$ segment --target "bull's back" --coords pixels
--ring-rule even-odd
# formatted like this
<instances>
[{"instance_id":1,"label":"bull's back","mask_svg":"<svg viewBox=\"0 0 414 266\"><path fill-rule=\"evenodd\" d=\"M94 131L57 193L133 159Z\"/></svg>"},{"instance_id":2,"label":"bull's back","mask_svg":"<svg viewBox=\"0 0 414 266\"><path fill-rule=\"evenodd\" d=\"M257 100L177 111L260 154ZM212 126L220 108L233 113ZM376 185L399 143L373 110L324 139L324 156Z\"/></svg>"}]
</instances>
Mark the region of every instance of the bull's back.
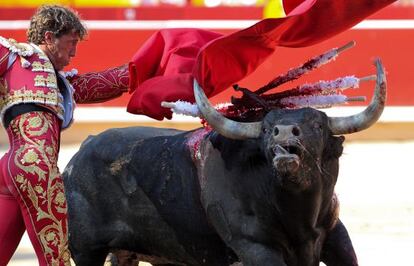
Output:
<instances>
[{"instance_id":1,"label":"bull's back","mask_svg":"<svg viewBox=\"0 0 414 266\"><path fill-rule=\"evenodd\" d=\"M139 252L137 242L145 243L144 254L146 248L174 254L166 255L190 260L195 254L189 254L185 247L189 245L198 247L192 252L205 251L203 242L194 239L210 237L213 242L220 241L207 224L199 198L199 188L196 173L186 141L186 133L175 130L147 128L111 129L95 137L91 137L83 143L78 153L72 158L64 172L64 179L68 203L68 212L70 231L77 230L76 234L71 232L71 244L82 246L110 243L114 248L132 249Z\"/></svg>"}]
</instances>

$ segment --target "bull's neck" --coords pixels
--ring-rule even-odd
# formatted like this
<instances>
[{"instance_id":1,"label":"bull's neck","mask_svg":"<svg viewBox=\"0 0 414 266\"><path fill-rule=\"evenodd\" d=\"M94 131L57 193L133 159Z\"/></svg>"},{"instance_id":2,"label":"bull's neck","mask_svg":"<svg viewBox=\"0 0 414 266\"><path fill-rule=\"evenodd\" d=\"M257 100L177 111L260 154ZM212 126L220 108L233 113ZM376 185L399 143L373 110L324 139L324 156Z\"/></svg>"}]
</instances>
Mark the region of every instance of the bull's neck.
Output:
<instances>
[{"instance_id":1,"label":"bull's neck","mask_svg":"<svg viewBox=\"0 0 414 266\"><path fill-rule=\"evenodd\" d=\"M320 211L322 200L322 190L320 186L315 185L310 188L304 191L296 191L286 190L281 187L279 189L279 193L277 193L277 200L279 208L282 214L288 216L286 217L291 217L291 221L292 226L295 226L301 224L305 225L309 227L313 227L317 226L317 222Z\"/></svg>"},{"instance_id":2,"label":"bull's neck","mask_svg":"<svg viewBox=\"0 0 414 266\"><path fill-rule=\"evenodd\" d=\"M319 223L321 212L322 194L319 188L315 187L308 191L303 191L300 193L293 193L290 191L284 191L281 189L278 198L279 210L282 217L284 232L290 244L290 246L294 248L293 257L299 261L307 261L309 265L314 265L315 261L319 261L319 256L320 250L317 250L321 247L317 243L324 238L325 231L322 224ZM310 262L310 258L313 258L314 262Z\"/></svg>"}]
</instances>

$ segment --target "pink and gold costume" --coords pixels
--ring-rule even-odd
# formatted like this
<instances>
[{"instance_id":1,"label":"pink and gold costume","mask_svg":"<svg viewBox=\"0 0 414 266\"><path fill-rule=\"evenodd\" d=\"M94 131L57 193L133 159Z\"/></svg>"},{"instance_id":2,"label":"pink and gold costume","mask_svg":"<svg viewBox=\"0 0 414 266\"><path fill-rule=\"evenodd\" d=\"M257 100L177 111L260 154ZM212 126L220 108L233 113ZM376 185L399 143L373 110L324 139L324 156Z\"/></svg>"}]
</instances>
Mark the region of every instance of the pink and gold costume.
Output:
<instances>
[{"instance_id":1,"label":"pink and gold costume","mask_svg":"<svg viewBox=\"0 0 414 266\"><path fill-rule=\"evenodd\" d=\"M117 97L127 90L129 80L127 66L110 69L102 72L70 77L71 83L66 78L64 73L56 73L50 61L40 48L33 44L19 43L13 40L0 37L0 112L2 123L8 110L22 104L30 104L42 107L46 111L35 111L25 112L13 118L6 128L8 134L10 146L8 152L0 159L0 265L6 265L17 247L23 234L26 229L33 245L40 265L70 265L70 253L68 249L66 202L63 184L57 164L61 130L70 126L72 119L75 102L84 103L100 102Z\"/></svg>"}]
</instances>

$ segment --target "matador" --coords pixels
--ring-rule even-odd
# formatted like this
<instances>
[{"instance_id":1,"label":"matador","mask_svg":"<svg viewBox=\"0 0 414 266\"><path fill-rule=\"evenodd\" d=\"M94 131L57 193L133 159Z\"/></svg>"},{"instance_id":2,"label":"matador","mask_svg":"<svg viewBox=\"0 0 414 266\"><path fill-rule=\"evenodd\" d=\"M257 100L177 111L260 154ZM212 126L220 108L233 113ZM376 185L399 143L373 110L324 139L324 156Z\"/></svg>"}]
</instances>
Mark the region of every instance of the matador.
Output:
<instances>
[{"instance_id":1,"label":"matador","mask_svg":"<svg viewBox=\"0 0 414 266\"><path fill-rule=\"evenodd\" d=\"M57 164L61 132L72 124L75 103L92 103L105 101L119 96L127 90L129 77L127 65L100 72L93 72L82 75L74 75L62 72L63 67L69 64L70 58L75 56L77 43L87 33L74 11L60 6L42 6L33 17L28 33L29 43L19 43L12 39L0 37L0 117L9 137L9 151L0 159L0 265L7 265L26 229L36 253L40 265L70 265L70 254L68 246L67 217L67 208L63 184Z\"/></svg>"}]
</instances>

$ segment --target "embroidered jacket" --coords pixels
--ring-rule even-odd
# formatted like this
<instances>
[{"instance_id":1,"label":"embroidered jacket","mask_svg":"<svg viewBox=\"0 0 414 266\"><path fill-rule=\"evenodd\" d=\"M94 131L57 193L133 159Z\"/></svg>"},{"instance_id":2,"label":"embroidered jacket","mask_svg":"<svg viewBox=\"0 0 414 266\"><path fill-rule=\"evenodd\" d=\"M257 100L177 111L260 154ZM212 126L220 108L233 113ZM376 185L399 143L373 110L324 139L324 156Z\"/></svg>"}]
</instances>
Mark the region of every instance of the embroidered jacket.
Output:
<instances>
[{"instance_id":1,"label":"embroidered jacket","mask_svg":"<svg viewBox=\"0 0 414 266\"><path fill-rule=\"evenodd\" d=\"M51 110L61 119L63 119L64 108L62 104L63 99L58 90L57 81L55 71L48 57L35 45L23 43L18 43L12 39L6 39L0 36L0 111L2 122L7 109L17 104L24 103L35 103L46 107Z\"/></svg>"},{"instance_id":2,"label":"embroidered jacket","mask_svg":"<svg viewBox=\"0 0 414 266\"><path fill-rule=\"evenodd\" d=\"M128 89L129 78L127 66L115 68L100 72L93 72L82 75L69 75L69 78L74 86L66 79L68 75L62 72L56 73L50 60L39 47L34 44L22 43L18 43L12 39L6 39L0 36L0 119L3 121L6 110L15 105L23 103L34 103L48 108L62 120L62 128L69 127L73 119L73 112L75 105L75 100L80 103L92 103L105 101L119 96ZM64 88L58 89L57 74L63 80Z\"/></svg>"}]
</instances>

